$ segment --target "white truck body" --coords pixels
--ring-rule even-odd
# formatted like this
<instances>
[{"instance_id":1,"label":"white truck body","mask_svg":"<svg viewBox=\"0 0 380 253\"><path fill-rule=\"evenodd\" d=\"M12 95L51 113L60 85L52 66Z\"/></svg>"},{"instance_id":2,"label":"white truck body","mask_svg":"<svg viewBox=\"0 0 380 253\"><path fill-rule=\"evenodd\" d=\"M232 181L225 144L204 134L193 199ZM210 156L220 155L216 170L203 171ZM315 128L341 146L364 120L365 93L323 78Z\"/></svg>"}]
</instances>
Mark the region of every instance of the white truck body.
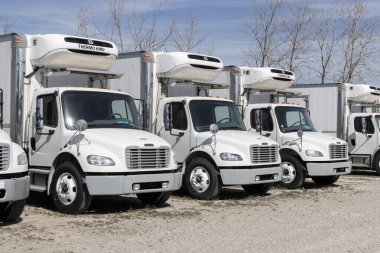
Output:
<instances>
[{"instance_id":1,"label":"white truck body","mask_svg":"<svg viewBox=\"0 0 380 253\"><path fill-rule=\"evenodd\" d=\"M323 84L297 85L288 90L301 92L309 96L311 100L323 101L323 103L318 103L310 102L309 108L311 116L316 119L316 128L321 131L330 135L344 139L348 142L348 150L353 167L374 169L380 174L379 162L380 158L379 151L380 142L379 129L379 113L378 113L380 93L380 88L374 86L363 84L334 83L330 84ZM294 100L294 102L302 103L300 101Z\"/></svg>"},{"instance_id":2,"label":"white truck body","mask_svg":"<svg viewBox=\"0 0 380 253\"><path fill-rule=\"evenodd\" d=\"M123 78L111 81L110 89L117 89L130 92L135 97L146 101L144 128L166 139L171 145L174 151L176 160L183 173L183 185L193 198L208 199L217 196L222 185L242 185L247 192L264 192L268 190L273 182L277 182L281 176L280 161L277 143L265 137L246 132L236 105L231 100L198 96L201 92L211 88L223 88L220 84L210 82L221 73L223 65L220 59L216 57L182 52L136 52L121 54L111 70L123 73ZM217 133L211 131L209 126L216 122L220 129ZM202 158L208 160L201 163Z\"/></svg>"},{"instance_id":3,"label":"white truck body","mask_svg":"<svg viewBox=\"0 0 380 253\"><path fill-rule=\"evenodd\" d=\"M304 177L311 177L316 183L328 184L336 181L339 175L351 173L351 165L348 160L347 143L340 139L315 131L311 120L305 110L305 106L298 106L290 103L289 97L299 96L302 102L308 101L306 96L287 92L288 88L293 85L294 77L292 72L280 69L270 68L260 68L229 66L224 69L222 74L215 82L228 84L229 90L217 93L209 93L213 95L227 95L238 104L243 106L244 116L244 123L249 131L258 132L273 139L280 144L281 150L283 173L283 184L290 188L296 188L302 185ZM302 173L297 172L297 167L302 167L303 178L297 178ZM320 103L320 100L313 98L310 103ZM285 101L278 103L280 97L286 97ZM297 135L299 128L302 132ZM256 122L259 118L260 123Z\"/></svg>"},{"instance_id":4,"label":"white truck body","mask_svg":"<svg viewBox=\"0 0 380 253\"><path fill-rule=\"evenodd\" d=\"M85 211L91 202L92 196L107 195L136 194L143 202L162 203L168 199L171 191L179 189L181 184L181 174L178 170L169 143L153 134L138 129L139 117L134 101L128 93L90 88L95 80L104 81L111 78L117 78L121 75L107 71L117 58L117 49L113 43L101 40L62 35L34 35L8 34L0 37L0 53L10 57L0 59L0 66L11 66L7 69L0 68L4 81L0 84L4 92L4 103L6 110L4 114L4 129L9 132L12 140L19 144L27 151L29 164L30 188L33 191L45 192L52 197L57 209L62 212L77 213Z\"/></svg>"}]
</instances>

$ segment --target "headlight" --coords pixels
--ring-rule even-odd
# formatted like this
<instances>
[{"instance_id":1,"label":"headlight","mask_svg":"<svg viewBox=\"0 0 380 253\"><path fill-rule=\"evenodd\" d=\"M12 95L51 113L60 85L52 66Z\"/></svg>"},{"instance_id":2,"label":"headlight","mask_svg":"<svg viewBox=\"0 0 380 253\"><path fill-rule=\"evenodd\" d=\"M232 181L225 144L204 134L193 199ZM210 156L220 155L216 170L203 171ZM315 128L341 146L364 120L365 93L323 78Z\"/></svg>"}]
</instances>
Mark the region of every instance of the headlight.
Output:
<instances>
[{"instance_id":1,"label":"headlight","mask_svg":"<svg viewBox=\"0 0 380 253\"><path fill-rule=\"evenodd\" d=\"M115 164L114 160L110 158L96 155L91 155L87 157L87 160L89 164L99 166L114 166Z\"/></svg>"},{"instance_id":2,"label":"headlight","mask_svg":"<svg viewBox=\"0 0 380 253\"><path fill-rule=\"evenodd\" d=\"M241 161L242 159L242 157L241 156L237 154L227 153L221 153L220 156L221 159L227 161Z\"/></svg>"},{"instance_id":3,"label":"headlight","mask_svg":"<svg viewBox=\"0 0 380 253\"><path fill-rule=\"evenodd\" d=\"M23 153L17 156L17 164L19 165L23 165L27 164L27 157L25 153Z\"/></svg>"},{"instance_id":4,"label":"headlight","mask_svg":"<svg viewBox=\"0 0 380 253\"><path fill-rule=\"evenodd\" d=\"M305 153L307 156L314 157L323 157L323 156L322 152L314 150L306 150Z\"/></svg>"}]
</instances>

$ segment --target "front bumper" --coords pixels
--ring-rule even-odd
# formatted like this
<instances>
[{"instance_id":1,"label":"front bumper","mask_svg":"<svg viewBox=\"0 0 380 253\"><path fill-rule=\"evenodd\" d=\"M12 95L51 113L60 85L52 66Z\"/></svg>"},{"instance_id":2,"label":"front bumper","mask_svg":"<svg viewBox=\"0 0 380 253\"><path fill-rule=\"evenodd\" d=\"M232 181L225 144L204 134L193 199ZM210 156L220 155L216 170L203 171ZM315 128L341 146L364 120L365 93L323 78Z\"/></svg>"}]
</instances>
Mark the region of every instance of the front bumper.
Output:
<instances>
[{"instance_id":1,"label":"front bumper","mask_svg":"<svg viewBox=\"0 0 380 253\"><path fill-rule=\"evenodd\" d=\"M86 176L86 182L88 190L90 195L111 195L134 194L138 193L161 192L173 191L178 190L181 186L182 179L182 175L181 171L176 173L151 174L125 175L96 175ZM134 190L132 186L136 184L140 184L142 186L140 190ZM162 182L168 183L166 188L162 188Z\"/></svg>"},{"instance_id":2,"label":"front bumper","mask_svg":"<svg viewBox=\"0 0 380 253\"><path fill-rule=\"evenodd\" d=\"M29 196L29 176L24 176L24 177L8 179L0 179L0 203L25 199Z\"/></svg>"},{"instance_id":3,"label":"front bumper","mask_svg":"<svg viewBox=\"0 0 380 253\"><path fill-rule=\"evenodd\" d=\"M257 168L245 168L241 169L237 168L220 168L220 174L224 185L240 185L259 184L277 182L281 180L282 174L282 169L278 165L273 167Z\"/></svg>"},{"instance_id":4,"label":"front bumper","mask_svg":"<svg viewBox=\"0 0 380 253\"><path fill-rule=\"evenodd\" d=\"M317 162L313 163L307 163L306 165L309 177L310 176L325 176L342 175L351 173L352 162L350 161L345 161L343 162L320 163Z\"/></svg>"}]
</instances>

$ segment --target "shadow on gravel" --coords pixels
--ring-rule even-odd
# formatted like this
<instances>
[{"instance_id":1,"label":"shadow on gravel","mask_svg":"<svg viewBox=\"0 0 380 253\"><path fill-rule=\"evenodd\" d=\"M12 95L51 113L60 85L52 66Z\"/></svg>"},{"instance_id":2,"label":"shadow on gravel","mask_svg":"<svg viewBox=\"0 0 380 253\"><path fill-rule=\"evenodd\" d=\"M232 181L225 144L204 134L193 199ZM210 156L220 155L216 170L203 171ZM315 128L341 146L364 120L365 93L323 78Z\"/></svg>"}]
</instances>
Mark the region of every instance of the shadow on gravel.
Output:
<instances>
[{"instance_id":1,"label":"shadow on gravel","mask_svg":"<svg viewBox=\"0 0 380 253\"><path fill-rule=\"evenodd\" d=\"M358 169L353 169L349 175L354 176L372 176L376 177L378 176L376 172L372 170Z\"/></svg>"},{"instance_id":2,"label":"shadow on gravel","mask_svg":"<svg viewBox=\"0 0 380 253\"><path fill-rule=\"evenodd\" d=\"M94 197L90 206L88 210L85 214L102 214L119 213L132 211L146 208L149 209L155 209L164 208L170 206L170 204L166 203L163 205L158 207L154 206L147 206L143 205L137 197L117 196L106 196L102 197ZM50 197L44 194L35 192L30 192L30 196L27 200L27 205L34 207L40 207L54 212L58 212L55 207Z\"/></svg>"},{"instance_id":3,"label":"shadow on gravel","mask_svg":"<svg viewBox=\"0 0 380 253\"><path fill-rule=\"evenodd\" d=\"M20 223L24 220L20 217L16 220L11 222L0 222L0 228L3 227L5 227L16 224Z\"/></svg>"}]
</instances>

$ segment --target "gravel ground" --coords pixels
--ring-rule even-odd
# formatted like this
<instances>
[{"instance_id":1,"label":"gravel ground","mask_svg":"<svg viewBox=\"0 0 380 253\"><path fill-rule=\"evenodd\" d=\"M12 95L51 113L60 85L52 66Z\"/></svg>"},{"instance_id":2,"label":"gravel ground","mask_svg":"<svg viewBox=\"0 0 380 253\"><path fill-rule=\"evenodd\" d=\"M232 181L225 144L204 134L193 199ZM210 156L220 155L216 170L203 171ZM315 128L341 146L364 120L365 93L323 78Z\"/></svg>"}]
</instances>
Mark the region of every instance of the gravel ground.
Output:
<instances>
[{"instance_id":1,"label":"gravel ground","mask_svg":"<svg viewBox=\"0 0 380 253\"><path fill-rule=\"evenodd\" d=\"M213 251L230 252L235 251L254 252L380 252L380 179L371 172L364 171L341 177L335 185L328 187L319 187L308 180L303 189L291 190L275 187L266 196L248 196L241 188L233 187L224 189L219 200L209 201L199 201L177 194L171 197L166 206L161 208L143 208L136 197L95 198L88 213L76 216L57 213L50 200L42 195L32 194L20 221L13 224L0 224L0 252L156 252L208 252Z\"/></svg>"}]
</instances>

